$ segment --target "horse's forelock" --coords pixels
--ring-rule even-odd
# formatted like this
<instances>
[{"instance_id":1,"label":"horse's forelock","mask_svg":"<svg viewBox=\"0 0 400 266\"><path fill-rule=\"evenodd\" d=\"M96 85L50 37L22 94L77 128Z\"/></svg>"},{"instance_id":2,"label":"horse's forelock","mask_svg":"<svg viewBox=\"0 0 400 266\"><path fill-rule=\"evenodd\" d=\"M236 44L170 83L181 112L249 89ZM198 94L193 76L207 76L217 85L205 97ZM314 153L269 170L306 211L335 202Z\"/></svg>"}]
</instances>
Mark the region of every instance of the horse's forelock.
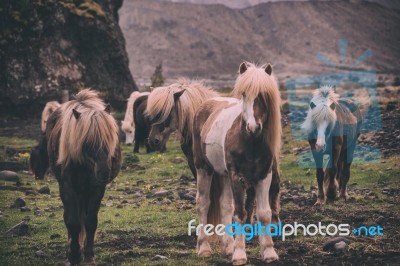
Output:
<instances>
[{"instance_id":1,"label":"horse's forelock","mask_svg":"<svg viewBox=\"0 0 400 266\"><path fill-rule=\"evenodd\" d=\"M110 158L113 156L119 141L118 138L118 127L114 118L104 110L104 104L100 99L88 97L80 98L78 93L77 100L70 101L62 106L61 113L61 117L58 123L60 123L60 138L58 163L64 165L68 165L70 161L83 162L84 155L82 148L87 145L91 146L95 149L106 149ZM73 114L74 109L82 114L77 120Z\"/></svg>"},{"instance_id":2,"label":"horse's forelock","mask_svg":"<svg viewBox=\"0 0 400 266\"><path fill-rule=\"evenodd\" d=\"M282 132L280 107L281 109L281 101L278 84L274 75L268 75L263 67L257 67L255 64L247 63L247 69L244 73L239 75L235 83L234 89L232 92L233 96L237 98L244 96L253 101L261 95L261 99L267 107L267 126L263 128L264 139L276 158L279 158L279 154L281 146L281 136Z\"/></svg>"},{"instance_id":3,"label":"horse's forelock","mask_svg":"<svg viewBox=\"0 0 400 266\"><path fill-rule=\"evenodd\" d=\"M302 125L302 128L309 132L310 132L324 121L331 123L334 123L336 120L336 112L330 108L330 104L333 103L338 106L339 95L335 93L332 87L328 86L323 86L313 91L313 97L311 101L315 106L313 108L309 108L306 119Z\"/></svg>"},{"instance_id":4,"label":"horse's forelock","mask_svg":"<svg viewBox=\"0 0 400 266\"><path fill-rule=\"evenodd\" d=\"M159 87L154 89L149 96L147 105L146 114L150 119L153 124L158 124L167 120L176 104L178 115L178 130L187 137L191 136L193 120L195 113L198 108L206 99L217 96L218 94L209 88L205 87L202 82L183 79L179 79L177 82L166 87ZM185 91L179 98L175 104L174 94L184 89Z\"/></svg>"}]
</instances>

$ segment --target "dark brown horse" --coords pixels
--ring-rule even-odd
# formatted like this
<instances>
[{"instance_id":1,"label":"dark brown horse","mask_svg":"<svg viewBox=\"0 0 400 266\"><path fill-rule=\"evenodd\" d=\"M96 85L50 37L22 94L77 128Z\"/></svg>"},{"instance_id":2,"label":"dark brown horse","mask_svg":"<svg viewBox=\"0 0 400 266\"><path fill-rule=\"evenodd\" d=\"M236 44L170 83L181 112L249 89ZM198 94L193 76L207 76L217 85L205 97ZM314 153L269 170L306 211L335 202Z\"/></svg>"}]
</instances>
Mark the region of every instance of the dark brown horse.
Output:
<instances>
[{"instance_id":1,"label":"dark brown horse","mask_svg":"<svg viewBox=\"0 0 400 266\"><path fill-rule=\"evenodd\" d=\"M355 103L348 100L339 100L339 94L338 96L330 86L324 86L314 91L307 117L302 127L308 134L308 139L315 162L318 185L318 197L315 205L321 205L326 202L332 202L335 200L338 187L340 191L340 198L347 199L347 184L350 177L350 169L362 122L362 116L359 108ZM329 154L329 160L325 171L323 167L323 158L324 154Z\"/></svg>"},{"instance_id":2,"label":"dark brown horse","mask_svg":"<svg viewBox=\"0 0 400 266\"><path fill-rule=\"evenodd\" d=\"M60 194L64 207L64 221L67 228L69 241L68 260L70 264L75 265L79 264L81 260L81 251L83 250L85 264L96 265L93 250L94 238L98 222L98 213L105 190L107 184L115 178L119 172L121 164L121 154L118 136L118 127L114 119L109 112L109 108L97 96L96 91L84 90L76 95L75 99L64 104L48 118L45 138L40 144L47 146L49 163L58 181Z\"/></svg>"},{"instance_id":3,"label":"dark brown horse","mask_svg":"<svg viewBox=\"0 0 400 266\"><path fill-rule=\"evenodd\" d=\"M231 224L233 216L234 221L241 225L247 223L249 214L248 203L256 200L256 212L258 220L263 226L272 223L272 214L270 198L270 191L274 176L273 172L278 170L281 136L280 94L276 80L271 74L272 70L271 65L260 67L245 62L240 65L239 74L233 92L234 98L218 97L207 100L199 108L194 119L193 130L193 142L194 160L197 173L197 196L196 201L199 224ZM222 238L222 246L224 254L232 257L232 265L243 265L248 261L245 249L245 238L243 234L233 237L226 234ZM271 235L259 235L261 256L265 262L277 260L278 256L274 250ZM197 243L197 252L200 257L207 257L211 255L211 248L209 244L207 235L203 226L199 233Z\"/></svg>"},{"instance_id":4,"label":"dark brown horse","mask_svg":"<svg viewBox=\"0 0 400 266\"><path fill-rule=\"evenodd\" d=\"M149 144L149 135L151 127L150 119L145 115L148 99L148 95L138 96L133 105L134 122L135 126L134 137L134 148L133 153L139 153L139 146L146 146L146 152L149 153L158 150L161 152L166 152L166 143L169 137L169 134L165 134L162 141L159 145L155 146Z\"/></svg>"}]
</instances>

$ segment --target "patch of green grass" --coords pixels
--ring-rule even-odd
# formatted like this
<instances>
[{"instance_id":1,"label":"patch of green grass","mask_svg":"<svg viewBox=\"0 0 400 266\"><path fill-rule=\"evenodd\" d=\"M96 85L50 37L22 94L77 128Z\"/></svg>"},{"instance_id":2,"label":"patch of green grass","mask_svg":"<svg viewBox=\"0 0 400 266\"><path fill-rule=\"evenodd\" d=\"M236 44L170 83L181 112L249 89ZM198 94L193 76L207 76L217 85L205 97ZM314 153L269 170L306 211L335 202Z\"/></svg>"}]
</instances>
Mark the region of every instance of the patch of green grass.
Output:
<instances>
[{"instance_id":1,"label":"patch of green grass","mask_svg":"<svg viewBox=\"0 0 400 266\"><path fill-rule=\"evenodd\" d=\"M110 264L115 265L192 265L229 264L229 260L220 255L217 243L212 244L215 251L209 259L199 259L196 254L196 236L187 236L187 222L197 218L194 204L179 197L177 190L196 189L194 181L187 184L179 182L181 175L192 176L186 162L174 163L174 159L178 157L185 158L180 148L179 142L173 134L167 145L167 152L146 154L143 147L137 155L132 155L132 146L121 145L126 167L112 183L108 185L99 214L99 222L97 238L95 242L96 261L100 265ZM63 220L63 211L56 180L49 176L43 181L34 180L32 176L20 172L23 188L31 188L37 190L44 186L49 186L52 195L27 195L12 182L0 181L0 265L52 265L64 262L66 258L67 235ZM367 198L362 195L353 195L354 203L337 202L333 205L326 205L322 211L315 210L310 206L300 206L292 202L282 204L281 213L281 220L285 223L299 222L348 223L352 225L373 225L378 216L397 217L400 213L398 207L399 201L381 193L383 183L385 187L399 188L398 156L383 159L386 163L364 164L355 164L352 168L350 183L352 188L369 188L376 194L376 198ZM275 246L283 264L295 264L303 258L309 264L330 263L332 256L320 248L327 237L299 237L283 241L275 239ZM304 169L299 167L293 149L297 147L307 147L307 142L294 142L290 137L290 133L285 129L286 143L283 147L281 162L281 180L307 188L317 186L314 169ZM367 251L375 254L393 251L393 247L380 244L369 248L363 239L353 238L350 247L358 251L361 259ZM21 221L26 215L30 215L30 236L7 238L4 233L11 227ZM250 264L260 264L258 240L254 239L246 244ZM17 147L26 147L36 144L31 140L0 137L0 145L13 145ZM398 228L390 221L385 228L385 238L374 240L380 243L393 243ZM23 197L31 211L26 213L9 207L17 197ZM155 198L154 193L161 190L167 190L168 194L163 199ZM156 261L151 260L156 254L168 257L168 260ZM38 249L44 251L48 256L39 259L35 254ZM33 215L36 207L44 211L42 216ZM283 194L288 190L282 187Z\"/></svg>"}]
</instances>

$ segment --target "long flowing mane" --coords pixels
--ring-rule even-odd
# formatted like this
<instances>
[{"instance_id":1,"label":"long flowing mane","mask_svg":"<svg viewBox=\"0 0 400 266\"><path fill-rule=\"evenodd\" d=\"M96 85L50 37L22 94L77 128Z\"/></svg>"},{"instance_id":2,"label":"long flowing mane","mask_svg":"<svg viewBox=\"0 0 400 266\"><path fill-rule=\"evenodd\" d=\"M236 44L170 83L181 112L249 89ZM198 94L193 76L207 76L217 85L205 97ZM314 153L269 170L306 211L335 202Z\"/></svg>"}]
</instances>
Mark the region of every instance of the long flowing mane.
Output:
<instances>
[{"instance_id":1,"label":"long flowing mane","mask_svg":"<svg viewBox=\"0 0 400 266\"><path fill-rule=\"evenodd\" d=\"M309 108L305 122L302 124L301 128L307 131L308 133L312 131L315 127L317 125L324 121L332 123L336 121L336 112L329 107L330 103L335 103L338 107L339 96L340 95L336 94L331 86L323 86L313 91L313 97L311 101L315 106L314 108Z\"/></svg>"},{"instance_id":2,"label":"long flowing mane","mask_svg":"<svg viewBox=\"0 0 400 266\"><path fill-rule=\"evenodd\" d=\"M192 134L193 119L196 111L201 104L207 99L218 96L216 92L205 86L200 81L193 81L184 79L180 79L178 82L166 87L159 87L153 90L149 96L147 106L146 112L153 124L158 124L163 122L167 119L175 105L174 93L181 91L184 89L185 91L177 102L178 118L178 129L184 138L189 138Z\"/></svg>"},{"instance_id":3,"label":"long flowing mane","mask_svg":"<svg viewBox=\"0 0 400 266\"><path fill-rule=\"evenodd\" d=\"M265 71L265 66L258 67L252 63L247 63L248 65L247 70L242 74L240 74L236 80L232 93L234 97L241 98L243 94L251 100L255 100L259 95L267 107L267 121L268 125L263 127L263 134L264 140L277 160L279 160L279 156L281 145L281 137L282 133L281 124L281 114L280 110L281 106L281 101L278 83L273 75L268 75Z\"/></svg>"},{"instance_id":4,"label":"long flowing mane","mask_svg":"<svg viewBox=\"0 0 400 266\"><path fill-rule=\"evenodd\" d=\"M133 111L133 105L136 99L141 96L143 95L150 94L147 92L143 92L143 93L136 91L132 93L131 94L129 98L128 97L127 107L124 119L122 122L122 129L126 131L132 128L132 122L134 127Z\"/></svg>"},{"instance_id":5,"label":"long flowing mane","mask_svg":"<svg viewBox=\"0 0 400 266\"><path fill-rule=\"evenodd\" d=\"M60 108L61 112L61 116L50 137L54 137L60 134L59 147L59 154L57 163L63 165L68 165L71 161L82 162L84 158L83 147L96 150L107 149L109 158L113 156L118 143L118 127L114 119L109 113L105 111L105 104L98 96L97 92L87 89L80 91L76 96L75 99L63 104ZM73 109L81 113L79 119L74 118Z\"/></svg>"},{"instance_id":6,"label":"long flowing mane","mask_svg":"<svg viewBox=\"0 0 400 266\"><path fill-rule=\"evenodd\" d=\"M45 132L46 128L46 123L49 117L57 108L61 106L57 101L49 101L51 102L47 102L41 116L41 128L42 132Z\"/></svg>"}]
</instances>

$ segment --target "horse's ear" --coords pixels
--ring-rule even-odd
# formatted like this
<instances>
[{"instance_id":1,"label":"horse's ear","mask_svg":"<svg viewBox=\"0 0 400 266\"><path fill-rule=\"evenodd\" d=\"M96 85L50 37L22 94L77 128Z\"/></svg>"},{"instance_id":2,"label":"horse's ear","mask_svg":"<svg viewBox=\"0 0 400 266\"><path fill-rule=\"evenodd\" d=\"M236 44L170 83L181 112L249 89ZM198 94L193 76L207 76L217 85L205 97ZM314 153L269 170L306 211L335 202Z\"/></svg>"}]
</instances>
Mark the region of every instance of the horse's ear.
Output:
<instances>
[{"instance_id":1,"label":"horse's ear","mask_svg":"<svg viewBox=\"0 0 400 266\"><path fill-rule=\"evenodd\" d=\"M185 92L186 89L184 89L178 92L174 93L174 101L177 101L181 95Z\"/></svg>"},{"instance_id":2,"label":"horse's ear","mask_svg":"<svg viewBox=\"0 0 400 266\"><path fill-rule=\"evenodd\" d=\"M109 104L107 104L104 110L106 112L110 114L111 112L111 105Z\"/></svg>"},{"instance_id":3,"label":"horse's ear","mask_svg":"<svg viewBox=\"0 0 400 266\"><path fill-rule=\"evenodd\" d=\"M310 104L311 109L315 108L316 106L312 101Z\"/></svg>"},{"instance_id":4,"label":"horse's ear","mask_svg":"<svg viewBox=\"0 0 400 266\"><path fill-rule=\"evenodd\" d=\"M265 72L269 75L273 74L272 73L272 68L271 64L268 64L265 69Z\"/></svg>"},{"instance_id":5,"label":"horse's ear","mask_svg":"<svg viewBox=\"0 0 400 266\"><path fill-rule=\"evenodd\" d=\"M335 103L331 103L330 106L331 109L334 110L335 110Z\"/></svg>"},{"instance_id":6,"label":"horse's ear","mask_svg":"<svg viewBox=\"0 0 400 266\"><path fill-rule=\"evenodd\" d=\"M241 64L239 68L239 73L242 74L247 70L247 66L246 62L245 62L241 63Z\"/></svg>"},{"instance_id":7,"label":"horse's ear","mask_svg":"<svg viewBox=\"0 0 400 266\"><path fill-rule=\"evenodd\" d=\"M80 118L81 114L81 113L74 109L72 110L75 118L77 120Z\"/></svg>"}]
</instances>

